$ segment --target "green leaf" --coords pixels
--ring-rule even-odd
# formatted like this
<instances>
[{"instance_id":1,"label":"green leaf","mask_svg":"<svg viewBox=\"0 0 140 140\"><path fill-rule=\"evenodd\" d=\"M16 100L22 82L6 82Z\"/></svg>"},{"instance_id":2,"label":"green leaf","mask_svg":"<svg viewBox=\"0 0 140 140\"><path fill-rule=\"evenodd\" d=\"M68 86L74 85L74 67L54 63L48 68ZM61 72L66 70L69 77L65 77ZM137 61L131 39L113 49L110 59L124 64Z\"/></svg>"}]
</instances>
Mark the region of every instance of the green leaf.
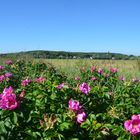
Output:
<instances>
[{"instance_id":1,"label":"green leaf","mask_svg":"<svg viewBox=\"0 0 140 140\"><path fill-rule=\"evenodd\" d=\"M60 125L60 130L62 131L66 129L69 129L71 127L71 123L65 122L61 124Z\"/></svg>"},{"instance_id":2,"label":"green leaf","mask_svg":"<svg viewBox=\"0 0 140 140\"><path fill-rule=\"evenodd\" d=\"M52 93L50 98L53 100L55 100L57 96L56 97L56 93Z\"/></svg>"},{"instance_id":3,"label":"green leaf","mask_svg":"<svg viewBox=\"0 0 140 140\"><path fill-rule=\"evenodd\" d=\"M0 124L0 134L4 134L7 133L4 123L4 121L1 121Z\"/></svg>"},{"instance_id":4,"label":"green leaf","mask_svg":"<svg viewBox=\"0 0 140 140\"><path fill-rule=\"evenodd\" d=\"M16 112L13 112L13 120L14 124L17 124L18 118Z\"/></svg>"}]
</instances>

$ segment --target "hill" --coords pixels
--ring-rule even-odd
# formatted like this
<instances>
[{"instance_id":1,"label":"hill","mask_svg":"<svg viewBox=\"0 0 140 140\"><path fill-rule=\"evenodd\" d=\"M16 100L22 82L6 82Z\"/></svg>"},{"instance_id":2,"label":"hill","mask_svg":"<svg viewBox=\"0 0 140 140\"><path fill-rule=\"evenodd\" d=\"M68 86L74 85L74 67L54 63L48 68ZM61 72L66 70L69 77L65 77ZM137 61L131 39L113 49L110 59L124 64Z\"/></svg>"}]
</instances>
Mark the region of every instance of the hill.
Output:
<instances>
[{"instance_id":1,"label":"hill","mask_svg":"<svg viewBox=\"0 0 140 140\"><path fill-rule=\"evenodd\" d=\"M32 58L39 58L56 59L110 59L121 60L119 59L127 60L131 59L131 60L135 59L139 59L140 57L132 55L129 55L117 53L103 52L104 53L98 52L73 52L57 51L48 51L40 50L36 50L34 51L30 51L22 52L12 53L0 54L1 59L2 58L17 57L24 57L24 56Z\"/></svg>"}]
</instances>

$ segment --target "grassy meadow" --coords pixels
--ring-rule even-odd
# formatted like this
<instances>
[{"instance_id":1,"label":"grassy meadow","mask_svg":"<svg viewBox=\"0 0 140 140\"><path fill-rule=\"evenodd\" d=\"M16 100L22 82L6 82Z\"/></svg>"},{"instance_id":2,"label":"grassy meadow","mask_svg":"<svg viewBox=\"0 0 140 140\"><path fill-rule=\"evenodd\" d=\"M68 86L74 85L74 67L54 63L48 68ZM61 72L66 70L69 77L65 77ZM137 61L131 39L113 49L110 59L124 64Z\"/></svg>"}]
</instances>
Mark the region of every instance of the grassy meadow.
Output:
<instances>
[{"instance_id":1,"label":"grassy meadow","mask_svg":"<svg viewBox=\"0 0 140 140\"><path fill-rule=\"evenodd\" d=\"M119 72L124 76L128 78L133 77L135 77L140 78L140 60L98 60L82 59L45 59L44 61L48 63L50 63L56 67L56 68L60 69L71 77L72 76L77 76L79 73L79 68L84 68L82 67L88 68L93 65L97 67L106 68L108 68L113 67L118 68Z\"/></svg>"},{"instance_id":2,"label":"grassy meadow","mask_svg":"<svg viewBox=\"0 0 140 140\"><path fill-rule=\"evenodd\" d=\"M0 58L0 64L3 65L4 65L5 61L9 59L15 60L19 59L23 59L27 61L31 60L32 61L42 61L46 63L50 63L51 64L58 69L63 72L70 77L78 76L79 72L80 73L79 69L82 68L90 68L90 66L96 66L97 68L101 67L102 68L108 68L113 67L118 69L121 76L124 76L129 79L129 78L136 77L139 79L140 77L140 60L106 60L82 59L37 59L31 58L28 56L22 56L24 57L16 58L17 57L9 58Z\"/></svg>"}]
</instances>

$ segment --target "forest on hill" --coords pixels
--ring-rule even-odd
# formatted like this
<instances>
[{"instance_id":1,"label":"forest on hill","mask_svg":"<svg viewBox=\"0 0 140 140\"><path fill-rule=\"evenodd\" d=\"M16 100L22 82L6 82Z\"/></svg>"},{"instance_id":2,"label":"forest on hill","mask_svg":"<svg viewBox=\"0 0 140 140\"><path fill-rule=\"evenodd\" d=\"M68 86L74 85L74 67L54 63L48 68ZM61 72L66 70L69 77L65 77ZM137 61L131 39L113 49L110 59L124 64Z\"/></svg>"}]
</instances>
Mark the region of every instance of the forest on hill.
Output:
<instances>
[{"instance_id":1,"label":"forest on hill","mask_svg":"<svg viewBox=\"0 0 140 140\"><path fill-rule=\"evenodd\" d=\"M32 58L36 58L53 59L109 59L122 60L120 59L125 60L129 60L140 59L140 56L129 55L117 53L103 52L104 53L98 52L73 52L57 51L48 51L40 50L36 50L34 51L27 51L23 52L11 53L0 54L1 59L2 58L17 57L24 57L24 56Z\"/></svg>"}]
</instances>

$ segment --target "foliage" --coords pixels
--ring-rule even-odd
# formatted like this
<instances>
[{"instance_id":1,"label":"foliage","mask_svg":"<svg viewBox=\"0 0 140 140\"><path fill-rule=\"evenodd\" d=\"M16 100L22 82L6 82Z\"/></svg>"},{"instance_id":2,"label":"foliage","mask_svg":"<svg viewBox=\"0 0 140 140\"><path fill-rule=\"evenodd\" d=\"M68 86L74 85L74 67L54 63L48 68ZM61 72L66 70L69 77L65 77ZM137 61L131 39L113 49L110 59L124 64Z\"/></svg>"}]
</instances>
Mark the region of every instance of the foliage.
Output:
<instances>
[{"instance_id":1,"label":"foliage","mask_svg":"<svg viewBox=\"0 0 140 140\"><path fill-rule=\"evenodd\" d=\"M0 67L0 109L0 139L3 140L26 140L30 139L37 140L86 140L124 140L139 139L139 135L135 136L125 129L124 124L126 120L130 120L132 115L140 113L140 85L138 79L133 79L130 81L125 81L124 79L120 79L118 70L114 68L107 69L103 69L92 66L91 68L80 68L78 77L69 78L63 73L58 70L51 65L43 62L26 62L23 60L18 60L14 62ZM16 103L18 103L17 107L12 108L11 106ZM10 94L14 97L12 101L8 95ZM10 73L10 76L6 76L6 73ZM16 93L16 99L14 98Z\"/></svg>"}]
</instances>

